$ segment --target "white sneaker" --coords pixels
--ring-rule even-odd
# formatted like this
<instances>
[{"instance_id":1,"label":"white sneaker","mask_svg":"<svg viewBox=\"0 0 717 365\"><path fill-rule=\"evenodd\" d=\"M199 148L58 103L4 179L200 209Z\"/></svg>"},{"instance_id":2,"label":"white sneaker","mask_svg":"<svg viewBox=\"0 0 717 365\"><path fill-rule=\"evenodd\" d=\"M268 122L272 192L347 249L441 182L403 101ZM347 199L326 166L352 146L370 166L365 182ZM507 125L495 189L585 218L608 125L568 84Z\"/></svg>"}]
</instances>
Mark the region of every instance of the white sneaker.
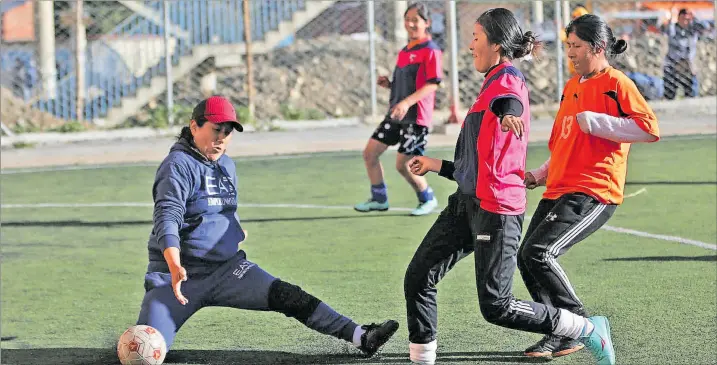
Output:
<instances>
[{"instance_id":1,"label":"white sneaker","mask_svg":"<svg viewBox=\"0 0 717 365\"><path fill-rule=\"evenodd\" d=\"M436 207L437 209L438 203L438 202L436 198L434 196L434 198L428 201L423 203L419 203L417 207L411 213L412 216L421 216L429 214L431 214Z\"/></svg>"},{"instance_id":2,"label":"white sneaker","mask_svg":"<svg viewBox=\"0 0 717 365\"><path fill-rule=\"evenodd\" d=\"M410 343L409 346L410 359L413 364L430 365L434 365L436 361L437 340L435 340L426 344L418 344Z\"/></svg>"}]
</instances>

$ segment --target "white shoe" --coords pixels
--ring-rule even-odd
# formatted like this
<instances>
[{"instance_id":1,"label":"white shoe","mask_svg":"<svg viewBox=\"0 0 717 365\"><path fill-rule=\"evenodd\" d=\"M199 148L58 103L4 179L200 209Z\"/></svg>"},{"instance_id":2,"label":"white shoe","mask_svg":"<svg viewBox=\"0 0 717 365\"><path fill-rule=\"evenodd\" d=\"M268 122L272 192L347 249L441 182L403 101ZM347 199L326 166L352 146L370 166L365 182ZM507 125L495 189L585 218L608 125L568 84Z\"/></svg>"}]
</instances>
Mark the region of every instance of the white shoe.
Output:
<instances>
[{"instance_id":1,"label":"white shoe","mask_svg":"<svg viewBox=\"0 0 717 365\"><path fill-rule=\"evenodd\" d=\"M409 346L410 359L413 364L430 365L434 365L436 361L437 340L435 340L426 344L418 344L410 343Z\"/></svg>"},{"instance_id":2,"label":"white shoe","mask_svg":"<svg viewBox=\"0 0 717 365\"><path fill-rule=\"evenodd\" d=\"M425 215L430 214L434 211L433 210L437 208L438 204L438 202L436 198L434 196L434 198L426 202L420 203L418 205L411 213L412 216L421 216Z\"/></svg>"}]
</instances>

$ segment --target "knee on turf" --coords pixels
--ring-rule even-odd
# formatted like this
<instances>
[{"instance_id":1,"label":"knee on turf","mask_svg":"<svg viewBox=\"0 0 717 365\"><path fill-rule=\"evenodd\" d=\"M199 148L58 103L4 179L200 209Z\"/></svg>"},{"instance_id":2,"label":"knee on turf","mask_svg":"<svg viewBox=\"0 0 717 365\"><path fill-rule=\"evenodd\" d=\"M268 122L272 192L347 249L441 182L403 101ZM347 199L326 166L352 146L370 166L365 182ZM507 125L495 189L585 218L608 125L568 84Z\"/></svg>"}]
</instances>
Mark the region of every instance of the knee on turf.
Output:
<instances>
[{"instance_id":1,"label":"knee on turf","mask_svg":"<svg viewBox=\"0 0 717 365\"><path fill-rule=\"evenodd\" d=\"M282 313L288 317L292 317L305 324L321 302L320 300L305 291L298 286L277 279L270 285L268 303L270 310Z\"/></svg>"}]
</instances>

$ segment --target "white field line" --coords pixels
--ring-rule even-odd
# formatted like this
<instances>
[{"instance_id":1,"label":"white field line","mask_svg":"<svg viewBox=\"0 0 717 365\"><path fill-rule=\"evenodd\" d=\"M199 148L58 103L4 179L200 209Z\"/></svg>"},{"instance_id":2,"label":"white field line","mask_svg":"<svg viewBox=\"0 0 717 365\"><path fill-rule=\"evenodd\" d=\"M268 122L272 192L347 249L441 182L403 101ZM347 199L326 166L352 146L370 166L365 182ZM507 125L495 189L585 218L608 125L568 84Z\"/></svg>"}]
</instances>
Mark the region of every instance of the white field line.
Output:
<instances>
[{"instance_id":1,"label":"white field line","mask_svg":"<svg viewBox=\"0 0 717 365\"><path fill-rule=\"evenodd\" d=\"M635 192L624 196L624 198L631 198L641 194L647 192L647 190L646 188L642 188Z\"/></svg>"},{"instance_id":2,"label":"white field line","mask_svg":"<svg viewBox=\"0 0 717 365\"><path fill-rule=\"evenodd\" d=\"M6 170L0 170L0 175L6 175L47 172L89 170L122 168L127 167L159 167L160 161L155 162L126 163L106 164L98 164L29 168L22 168ZM248 156L244 157L238 156L232 157L236 162L246 161L261 161L284 160L310 158L320 156L360 156L361 150L340 150L338 151L331 151L295 154L260 156ZM691 135L685 136L675 135L664 139L666 140L691 140L712 139L716 138L714 134L707 134L703 135ZM431 148L431 151L445 152L446 151L451 151L455 148L446 146ZM547 141L537 141L529 144L534 145L545 145Z\"/></svg>"},{"instance_id":3,"label":"white field line","mask_svg":"<svg viewBox=\"0 0 717 365\"><path fill-rule=\"evenodd\" d=\"M28 204L6 204L0 205L0 209L32 209L55 208L99 208L122 207L153 207L153 203L131 202L119 202L117 203L50 203ZM716 244L693 240L677 236L663 235L606 225L601 228L609 231L642 237L690 245L717 251L717 246ZM255 208L276 208L299 209L321 209L344 210L352 210L353 206L322 205L302 204L239 204L238 207ZM412 208L398 207L393 207L389 210L407 212L414 210ZM530 219L530 215L525 218Z\"/></svg>"}]
</instances>

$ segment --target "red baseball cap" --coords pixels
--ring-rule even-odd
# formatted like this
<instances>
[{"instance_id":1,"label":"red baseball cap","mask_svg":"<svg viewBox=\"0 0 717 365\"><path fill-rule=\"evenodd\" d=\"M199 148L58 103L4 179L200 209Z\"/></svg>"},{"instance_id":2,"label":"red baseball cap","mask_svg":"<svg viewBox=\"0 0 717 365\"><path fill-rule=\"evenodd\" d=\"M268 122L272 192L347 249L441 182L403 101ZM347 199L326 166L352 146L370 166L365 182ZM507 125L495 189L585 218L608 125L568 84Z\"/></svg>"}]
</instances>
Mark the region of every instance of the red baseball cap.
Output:
<instances>
[{"instance_id":1,"label":"red baseball cap","mask_svg":"<svg viewBox=\"0 0 717 365\"><path fill-rule=\"evenodd\" d=\"M221 96L211 96L211 97L202 101L193 109L192 118L194 120L204 120L213 123L218 124L231 122L234 123L234 128L241 133L243 131L243 127L237 119L235 109L229 100Z\"/></svg>"}]
</instances>

